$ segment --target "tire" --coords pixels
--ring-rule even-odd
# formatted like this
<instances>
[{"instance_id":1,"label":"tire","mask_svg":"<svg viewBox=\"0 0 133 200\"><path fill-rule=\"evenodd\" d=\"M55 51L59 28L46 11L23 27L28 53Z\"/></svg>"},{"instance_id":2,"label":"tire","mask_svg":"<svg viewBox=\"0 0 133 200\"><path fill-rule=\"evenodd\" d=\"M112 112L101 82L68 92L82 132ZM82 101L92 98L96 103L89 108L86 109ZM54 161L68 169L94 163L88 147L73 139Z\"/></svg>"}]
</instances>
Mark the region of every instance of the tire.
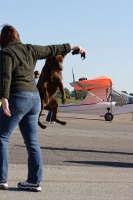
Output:
<instances>
[{"instance_id":1,"label":"tire","mask_svg":"<svg viewBox=\"0 0 133 200\"><path fill-rule=\"evenodd\" d=\"M110 113L106 113L104 117L106 121L112 121L113 119L113 115Z\"/></svg>"}]
</instances>

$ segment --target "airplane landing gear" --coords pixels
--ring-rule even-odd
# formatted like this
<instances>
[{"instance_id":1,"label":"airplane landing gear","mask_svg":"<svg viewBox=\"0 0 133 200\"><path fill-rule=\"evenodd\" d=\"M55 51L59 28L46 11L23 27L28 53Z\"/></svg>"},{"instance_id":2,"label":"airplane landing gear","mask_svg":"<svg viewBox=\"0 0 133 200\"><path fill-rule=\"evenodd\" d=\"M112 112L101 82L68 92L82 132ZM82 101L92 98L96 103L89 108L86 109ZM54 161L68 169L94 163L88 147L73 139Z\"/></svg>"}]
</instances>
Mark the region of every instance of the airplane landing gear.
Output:
<instances>
[{"instance_id":1,"label":"airplane landing gear","mask_svg":"<svg viewBox=\"0 0 133 200\"><path fill-rule=\"evenodd\" d=\"M110 113L106 113L104 116L105 120L108 121L112 121L113 119L113 115Z\"/></svg>"}]
</instances>

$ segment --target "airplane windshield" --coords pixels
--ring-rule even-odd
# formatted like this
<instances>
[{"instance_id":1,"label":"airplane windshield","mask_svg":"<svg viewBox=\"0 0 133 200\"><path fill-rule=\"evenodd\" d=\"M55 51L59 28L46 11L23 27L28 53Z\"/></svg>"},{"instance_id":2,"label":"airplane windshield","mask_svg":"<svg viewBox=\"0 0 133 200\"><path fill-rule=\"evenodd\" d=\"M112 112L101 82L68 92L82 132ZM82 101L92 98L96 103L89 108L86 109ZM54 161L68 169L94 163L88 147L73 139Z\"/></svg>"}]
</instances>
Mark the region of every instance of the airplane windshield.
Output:
<instances>
[{"instance_id":1,"label":"airplane windshield","mask_svg":"<svg viewBox=\"0 0 133 200\"><path fill-rule=\"evenodd\" d=\"M112 95L110 96L112 96L111 100L117 102L118 103L125 104L129 104L133 103L133 96L130 95L122 92L121 91L113 90L112 91Z\"/></svg>"}]
</instances>

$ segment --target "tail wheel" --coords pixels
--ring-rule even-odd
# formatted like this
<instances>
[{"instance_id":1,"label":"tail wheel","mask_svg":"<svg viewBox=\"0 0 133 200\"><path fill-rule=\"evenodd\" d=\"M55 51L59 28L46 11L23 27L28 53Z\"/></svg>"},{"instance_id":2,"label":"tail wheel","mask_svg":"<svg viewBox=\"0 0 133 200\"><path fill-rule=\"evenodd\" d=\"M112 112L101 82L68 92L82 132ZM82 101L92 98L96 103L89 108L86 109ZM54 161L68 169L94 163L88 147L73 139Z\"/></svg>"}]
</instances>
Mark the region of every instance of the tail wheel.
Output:
<instances>
[{"instance_id":1,"label":"tail wheel","mask_svg":"<svg viewBox=\"0 0 133 200\"><path fill-rule=\"evenodd\" d=\"M104 117L106 121L112 121L113 119L113 115L110 113L106 113Z\"/></svg>"}]
</instances>

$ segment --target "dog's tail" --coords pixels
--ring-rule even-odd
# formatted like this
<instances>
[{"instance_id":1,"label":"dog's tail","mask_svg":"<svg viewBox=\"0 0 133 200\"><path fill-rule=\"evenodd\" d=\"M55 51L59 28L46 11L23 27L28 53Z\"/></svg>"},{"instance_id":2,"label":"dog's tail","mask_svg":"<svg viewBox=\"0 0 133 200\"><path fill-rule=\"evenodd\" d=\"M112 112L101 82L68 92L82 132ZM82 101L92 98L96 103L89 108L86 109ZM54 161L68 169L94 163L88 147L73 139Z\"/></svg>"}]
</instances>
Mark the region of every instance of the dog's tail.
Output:
<instances>
[{"instance_id":1,"label":"dog's tail","mask_svg":"<svg viewBox=\"0 0 133 200\"><path fill-rule=\"evenodd\" d=\"M46 129L48 127L46 126L39 121L38 120L38 124L42 129Z\"/></svg>"},{"instance_id":2,"label":"dog's tail","mask_svg":"<svg viewBox=\"0 0 133 200\"><path fill-rule=\"evenodd\" d=\"M43 109L42 108L38 118L38 124L42 129L46 129L48 127L46 126L40 122L40 118L42 114Z\"/></svg>"}]
</instances>

